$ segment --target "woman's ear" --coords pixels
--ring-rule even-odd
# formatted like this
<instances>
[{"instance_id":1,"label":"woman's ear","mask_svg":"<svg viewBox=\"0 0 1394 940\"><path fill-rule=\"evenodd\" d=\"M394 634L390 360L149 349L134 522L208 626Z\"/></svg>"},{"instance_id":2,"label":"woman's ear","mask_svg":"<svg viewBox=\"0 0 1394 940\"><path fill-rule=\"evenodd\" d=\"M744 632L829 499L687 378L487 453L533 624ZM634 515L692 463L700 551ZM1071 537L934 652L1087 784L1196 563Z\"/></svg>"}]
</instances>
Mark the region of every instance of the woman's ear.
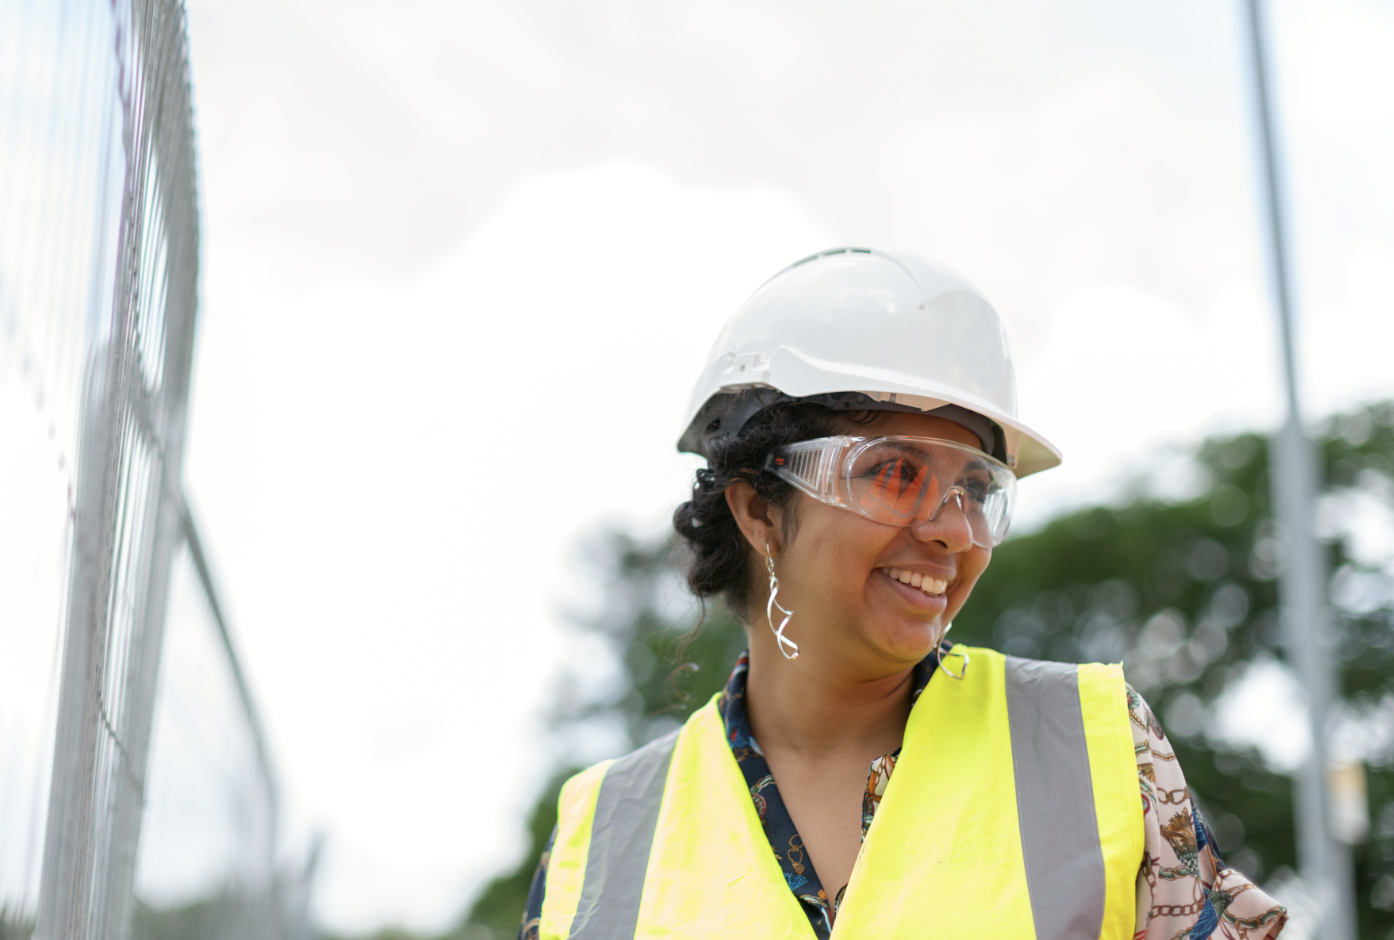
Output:
<instances>
[{"instance_id":1,"label":"woman's ear","mask_svg":"<svg viewBox=\"0 0 1394 940\"><path fill-rule=\"evenodd\" d=\"M766 545L776 554L779 550L779 531L777 511L746 482L738 481L729 485L725 491L725 498L737 525L749 543L762 556L766 554Z\"/></svg>"}]
</instances>

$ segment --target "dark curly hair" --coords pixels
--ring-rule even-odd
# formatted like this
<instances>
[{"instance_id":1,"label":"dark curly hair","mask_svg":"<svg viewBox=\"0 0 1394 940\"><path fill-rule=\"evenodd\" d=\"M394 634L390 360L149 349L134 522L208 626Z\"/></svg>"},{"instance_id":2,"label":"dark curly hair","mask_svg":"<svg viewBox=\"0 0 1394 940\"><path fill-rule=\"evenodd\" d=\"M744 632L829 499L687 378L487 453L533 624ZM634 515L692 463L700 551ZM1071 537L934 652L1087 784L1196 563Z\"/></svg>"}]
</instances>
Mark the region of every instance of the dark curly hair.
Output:
<instances>
[{"instance_id":1,"label":"dark curly hair","mask_svg":"<svg viewBox=\"0 0 1394 940\"><path fill-rule=\"evenodd\" d=\"M786 543L792 538L798 522L790 504L796 491L791 484L763 469L768 452L791 443L845 432L852 425L867 425L883 415L875 412L839 412L814 404L784 403L761 410L736 434L714 438L707 446L708 467L696 471L691 499L677 507L673 517L674 528L687 547L686 577L689 588L699 599L721 597L742 620L748 615L747 562L751 548L735 521L724 495L727 488L736 481L748 482L769 504L782 510L780 531Z\"/></svg>"}]
</instances>

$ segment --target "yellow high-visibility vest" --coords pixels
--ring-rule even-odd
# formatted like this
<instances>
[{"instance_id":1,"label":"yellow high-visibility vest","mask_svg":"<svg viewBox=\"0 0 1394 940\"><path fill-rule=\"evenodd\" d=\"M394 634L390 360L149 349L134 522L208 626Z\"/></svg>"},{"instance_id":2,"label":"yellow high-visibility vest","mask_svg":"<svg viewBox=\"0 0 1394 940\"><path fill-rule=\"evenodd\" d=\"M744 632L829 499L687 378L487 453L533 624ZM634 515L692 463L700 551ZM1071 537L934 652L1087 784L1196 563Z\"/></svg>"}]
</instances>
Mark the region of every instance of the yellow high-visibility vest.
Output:
<instances>
[{"instance_id":1,"label":"yellow high-visibility vest","mask_svg":"<svg viewBox=\"0 0 1394 940\"><path fill-rule=\"evenodd\" d=\"M908 718L901 754L855 864L834 928L833 938L931 937L958 940L1131 940L1135 926L1135 884L1143 853L1142 807L1121 666L1037 662L958 645L972 660L962 681L937 670ZM616 940L632 938L814 938L806 912L787 884L768 843L713 699L680 729L621 759L600 764L572 778L562 790L540 926L542 940Z\"/></svg>"}]
</instances>

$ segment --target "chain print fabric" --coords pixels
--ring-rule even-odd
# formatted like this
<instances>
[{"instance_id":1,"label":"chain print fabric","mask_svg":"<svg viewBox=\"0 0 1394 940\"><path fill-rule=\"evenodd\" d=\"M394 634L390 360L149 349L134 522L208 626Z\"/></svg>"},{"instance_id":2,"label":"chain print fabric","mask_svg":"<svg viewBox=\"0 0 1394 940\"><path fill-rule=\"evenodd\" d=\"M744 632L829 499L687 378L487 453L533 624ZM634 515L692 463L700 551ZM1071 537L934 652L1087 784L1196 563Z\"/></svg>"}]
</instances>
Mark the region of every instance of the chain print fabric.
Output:
<instances>
[{"instance_id":1,"label":"chain print fabric","mask_svg":"<svg viewBox=\"0 0 1394 940\"><path fill-rule=\"evenodd\" d=\"M1137 882L1136 940L1260 940L1277 937L1287 920L1287 911L1237 870L1225 866L1209 828L1193 804L1181 768L1159 722L1140 695L1130 687L1126 688L1138 770L1144 821L1144 855Z\"/></svg>"},{"instance_id":2,"label":"chain print fabric","mask_svg":"<svg viewBox=\"0 0 1394 940\"><path fill-rule=\"evenodd\" d=\"M1225 867L1210 830L1191 802L1190 792L1163 729L1141 696L1129 686L1126 692L1137 760L1144 827L1144 854L1137 881L1137 919L1134 940L1265 940L1277 937L1287 920L1287 911L1237 870ZM807 854L757 742L753 738L744 704L749 654L742 654L717 703L732 752L750 790L751 798L789 888L803 904L816 938L829 940L843 891L829 897ZM862 836L864 840L899 757L899 750L872 761L862 807ZM518 940L536 940L552 843L550 839L535 874ZM916 667L912 679L912 702L924 691L936 667L933 655Z\"/></svg>"}]
</instances>

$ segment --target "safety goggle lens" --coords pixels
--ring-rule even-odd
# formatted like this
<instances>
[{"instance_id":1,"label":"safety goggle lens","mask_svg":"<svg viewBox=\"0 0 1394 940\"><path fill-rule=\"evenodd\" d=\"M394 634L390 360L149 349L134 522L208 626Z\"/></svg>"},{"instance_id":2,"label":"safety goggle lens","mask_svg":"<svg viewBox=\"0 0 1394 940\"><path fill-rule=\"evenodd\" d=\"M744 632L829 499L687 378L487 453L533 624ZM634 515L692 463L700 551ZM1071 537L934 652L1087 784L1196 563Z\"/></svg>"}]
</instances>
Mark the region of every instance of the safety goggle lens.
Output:
<instances>
[{"instance_id":1,"label":"safety goggle lens","mask_svg":"<svg viewBox=\"0 0 1394 940\"><path fill-rule=\"evenodd\" d=\"M884 525L909 526L933 520L943 511L962 512L976 544L991 548L1005 538L1016 478L1009 469L970 447L934 439L901 437L872 439L832 438L801 442L773 455L767 466L818 499L848 508Z\"/></svg>"},{"instance_id":2,"label":"safety goggle lens","mask_svg":"<svg viewBox=\"0 0 1394 940\"><path fill-rule=\"evenodd\" d=\"M855 449L848 455L845 479L851 501L863 514L883 523L904 526L930 520L949 505L961 509L973 529L975 539L991 539L994 527L992 517L1001 515L996 509L1005 496L988 463L966 451L908 441L873 441Z\"/></svg>"}]
</instances>

